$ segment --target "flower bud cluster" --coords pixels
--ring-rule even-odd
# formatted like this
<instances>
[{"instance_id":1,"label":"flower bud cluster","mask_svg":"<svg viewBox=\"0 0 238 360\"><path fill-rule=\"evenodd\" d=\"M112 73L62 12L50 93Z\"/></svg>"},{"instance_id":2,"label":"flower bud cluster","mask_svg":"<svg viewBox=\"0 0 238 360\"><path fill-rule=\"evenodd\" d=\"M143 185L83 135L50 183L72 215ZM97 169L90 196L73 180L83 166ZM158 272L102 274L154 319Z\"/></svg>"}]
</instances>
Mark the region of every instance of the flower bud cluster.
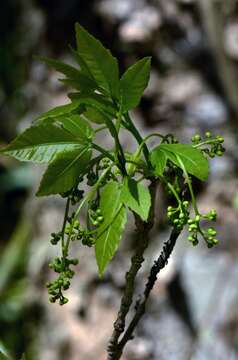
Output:
<instances>
[{"instance_id":1,"label":"flower bud cluster","mask_svg":"<svg viewBox=\"0 0 238 360\"><path fill-rule=\"evenodd\" d=\"M62 305L66 304L68 302L68 298L65 297L62 292L68 289L69 289L70 284L70 280L71 280L75 273L71 268L70 270L70 265L77 265L78 263L78 259L72 258L73 259L66 258L62 258L56 257L53 262L49 264L49 267L55 271L56 273L60 274L57 279L47 283L48 292L50 296L50 302L55 303L53 302L59 301L59 304Z\"/></svg>"},{"instance_id":2,"label":"flower bud cluster","mask_svg":"<svg viewBox=\"0 0 238 360\"><path fill-rule=\"evenodd\" d=\"M89 211L89 215L92 222L92 225L96 227L97 227L103 223L104 219L103 215L102 217L102 212L100 208L97 208L95 211L91 209Z\"/></svg>"},{"instance_id":3,"label":"flower bud cluster","mask_svg":"<svg viewBox=\"0 0 238 360\"><path fill-rule=\"evenodd\" d=\"M213 158L216 156L221 156L224 154L225 150L225 149L222 145L224 141L224 139L222 136L218 135L214 137L212 135L210 132L206 132L205 135L205 141L203 140L199 134L194 135L191 139L195 146L196 145L200 145L198 144L202 141L204 142L200 144L209 145L210 145L210 148L202 148L202 151L206 153L209 157Z\"/></svg>"},{"instance_id":4,"label":"flower bud cluster","mask_svg":"<svg viewBox=\"0 0 238 360\"><path fill-rule=\"evenodd\" d=\"M184 226L185 224L186 226L189 217L188 206L189 206L189 202L184 200L180 206L176 208L177 207L168 206L167 211L167 215L170 222L177 230L182 230Z\"/></svg>"}]
</instances>

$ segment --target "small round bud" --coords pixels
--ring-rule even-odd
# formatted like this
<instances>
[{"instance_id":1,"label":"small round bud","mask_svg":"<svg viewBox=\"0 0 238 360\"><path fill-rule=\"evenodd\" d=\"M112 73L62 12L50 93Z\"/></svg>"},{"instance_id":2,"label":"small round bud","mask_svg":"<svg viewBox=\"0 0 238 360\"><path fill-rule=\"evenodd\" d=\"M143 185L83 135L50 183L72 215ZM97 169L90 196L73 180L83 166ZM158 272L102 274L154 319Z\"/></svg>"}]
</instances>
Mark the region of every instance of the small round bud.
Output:
<instances>
[{"instance_id":1,"label":"small round bud","mask_svg":"<svg viewBox=\"0 0 238 360\"><path fill-rule=\"evenodd\" d=\"M211 134L208 130L205 134L205 137L209 139L210 137L211 139Z\"/></svg>"},{"instance_id":2,"label":"small round bud","mask_svg":"<svg viewBox=\"0 0 238 360\"><path fill-rule=\"evenodd\" d=\"M76 258L72 259L71 258L70 263L73 265L78 265L79 264L79 260Z\"/></svg>"},{"instance_id":3,"label":"small round bud","mask_svg":"<svg viewBox=\"0 0 238 360\"><path fill-rule=\"evenodd\" d=\"M209 235L215 236L217 233L217 232L214 228L210 227L212 228L209 228L207 232L208 232Z\"/></svg>"},{"instance_id":4,"label":"small round bud","mask_svg":"<svg viewBox=\"0 0 238 360\"><path fill-rule=\"evenodd\" d=\"M55 296L51 296L49 299L49 300L51 303L55 303L56 301L56 300Z\"/></svg>"},{"instance_id":5,"label":"small round bud","mask_svg":"<svg viewBox=\"0 0 238 360\"><path fill-rule=\"evenodd\" d=\"M197 142L201 141L201 136L198 134L197 133L194 137L194 141Z\"/></svg>"}]
</instances>

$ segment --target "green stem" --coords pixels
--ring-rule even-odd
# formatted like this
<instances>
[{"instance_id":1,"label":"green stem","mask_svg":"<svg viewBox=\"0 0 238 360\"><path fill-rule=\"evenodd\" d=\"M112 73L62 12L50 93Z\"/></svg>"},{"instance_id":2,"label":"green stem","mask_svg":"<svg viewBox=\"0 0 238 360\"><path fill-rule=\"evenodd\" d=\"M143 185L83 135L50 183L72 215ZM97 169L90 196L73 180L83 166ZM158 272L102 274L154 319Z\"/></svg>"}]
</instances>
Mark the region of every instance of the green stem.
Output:
<instances>
[{"instance_id":1,"label":"green stem","mask_svg":"<svg viewBox=\"0 0 238 360\"><path fill-rule=\"evenodd\" d=\"M128 113L127 112L124 116L126 121L123 123L124 125L134 136L139 145L143 142L143 139L138 130L135 126ZM148 148L145 143L143 146L143 152L146 160L149 165L150 163L149 156L149 152Z\"/></svg>"},{"instance_id":2,"label":"green stem","mask_svg":"<svg viewBox=\"0 0 238 360\"><path fill-rule=\"evenodd\" d=\"M195 148L197 148L201 146L206 145L216 144L217 143L217 139L212 139L214 140L208 140L192 146Z\"/></svg>"},{"instance_id":3,"label":"green stem","mask_svg":"<svg viewBox=\"0 0 238 360\"><path fill-rule=\"evenodd\" d=\"M188 185L189 190L191 197L192 202L194 210L196 215L198 215L200 214L198 209L195 196L193 190L191 182L189 178L189 176L183 163L178 155L176 155L178 162L179 162L182 169L184 173L185 178Z\"/></svg>"},{"instance_id":4,"label":"green stem","mask_svg":"<svg viewBox=\"0 0 238 360\"><path fill-rule=\"evenodd\" d=\"M104 155L114 162L114 158L108 151L104 149L100 146L94 143L92 143L92 147L96 150L103 154Z\"/></svg>"},{"instance_id":5,"label":"green stem","mask_svg":"<svg viewBox=\"0 0 238 360\"><path fill-rule=\"evenodd\" d=\"M65 229L66 225L69 212L70 200L71 199L67 198L65 211L63 224L62 229L61 245L62 251L62 257L64 262L65 258L64 253L65 245L64 237L65 233Z\"/></svg>"},{"instance_id":6,"label":"green stem","mask_svg":"<svg viewBox=\"0 0 238 360\"><path fill-rule=\"evenodd\" d=\"M177 192L176 191L173 185L170 183L166 181L166 183L173 194L178 202L178 203L180 207L182 203L179 197Z\"/></svg>"},{"instance_id":7,"label":"green stem","mask_svg":"<svg viewBox=\"0 0 238 360\"><path fill-rule=\"evenodd\" d=\"M116 161L118 160L119 164L120 162L120 167L121 171L124 176L127 175L126 166L126 161L124 153L124 151L119 140L118 132L114 124L111 120L107 120L106 118L106 123L109 130L111 134L115 141L116 155Z\"/></svg>"},{"instance_id":8,"label":"green stem","mask_svg":"<svg viewBox=\"0 0 238 360\"><path fill-rule=\"evenodd\" d=\"M101 184L101 183L105 178L108 173L111 169L114 164L113 164L103 171L100 177L97 182L92 188L91 190L87 195L82 201L78 207L74 215L74 217L72 220L72 222L69 234L68 235L67 241L64 248L64 259L67 255L69 246L73 231L74 226L74 222L77 218L78 217L81 210L86 203L91 201L96 193L98 188Z\"/></svg>"},{"instance_id":9,"label":"green stem","mask_svg":"<svg viewBox=\"0 0 238 360\"><path fill-rule=\"evenodd\" d=\"M150 134L144 138L142 142L140 144L138 149L136 153L138 157L140 155L141 151L142 151L145 144L150 138L155 137L159 137L163 139L164 139L164 136L158 133L152 133Z\"/></svg>"}]
</instances>

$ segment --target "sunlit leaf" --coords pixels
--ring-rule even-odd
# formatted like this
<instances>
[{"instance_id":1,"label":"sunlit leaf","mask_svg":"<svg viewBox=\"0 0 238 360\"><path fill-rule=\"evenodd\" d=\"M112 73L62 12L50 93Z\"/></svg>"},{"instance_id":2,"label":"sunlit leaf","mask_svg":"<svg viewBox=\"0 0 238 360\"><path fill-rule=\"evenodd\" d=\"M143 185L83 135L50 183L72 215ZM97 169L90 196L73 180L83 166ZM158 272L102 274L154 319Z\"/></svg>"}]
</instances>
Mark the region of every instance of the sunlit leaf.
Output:
<instances>
[{"instance_id":1,"label":"sunlit leaf","mask_svg":"<svg viewBox=\"0 0 238 360\"><path fill-rule=\"evenodd\" d=\"M118 97L119 85L119 77L118 64L116 58L113 57L109 50L108 50L102 45L100 41L95 38L84 29L80 24L76 24L77 51L80 57L84 62L87 66L87 70L91 73L93 77L99 86L104 89L110 94L114 97Z\"/></svg>"},{"instance_id":2,"label":"sunlit leaf","mask_svg":"<svg viewBox=\"0 0 238 360\"><path fill-rule=\"evenodd\" d=\"M43 196L61 193L65 192L69 190L77 184L79 178L84 171L91 157L91 150L84 147L79 148L65 153L60 153L52 163L50 163L46 171L43 176L39 189L36 196Z\"/></svg>"},{"instance_id":3,"label":"sunlit leaf","mask_svg":"<svg viewBox=\"0 0 238 360\"><path fill-rule=\"evenodd\" d=\"M148 217L151 205L151 198L149 190L143 185L139 183L133 179L125 179L123 184L121 196L121 199L123 203L136 213L145 221L149 218Z\"/></svg>"},{"instance_id":4,"label":"sunlit leaf","mask_svg":"<svg viewBox=\"0 0 238 360\"><path fill-rule=\"evenodd\" d=\"M120 80L120 88L121 104L122 112L125 112L137 106L139 103L144 91L148 84L150 73L150 68L151 58L147 57L140 60L136 63L127 69Z\"/></svg>"},{"instance_id":5,"label":"sunlit leaf","mask_svg":"<svg viewBox=\"0 0 238 360\"><path fill-rule=\"evenodd\" d=\"M103 216L105 220L103 224L99 227L98 232L98 236L96 242L95 248L96 258L100 275L102 275L108 263L114 255L118 247L127 219L126 214L126 210L121 200L121 187L119 183L115 182L110 182L105 186L101 195L100 203L100 207Z\"/></svg>"}]
</instances>

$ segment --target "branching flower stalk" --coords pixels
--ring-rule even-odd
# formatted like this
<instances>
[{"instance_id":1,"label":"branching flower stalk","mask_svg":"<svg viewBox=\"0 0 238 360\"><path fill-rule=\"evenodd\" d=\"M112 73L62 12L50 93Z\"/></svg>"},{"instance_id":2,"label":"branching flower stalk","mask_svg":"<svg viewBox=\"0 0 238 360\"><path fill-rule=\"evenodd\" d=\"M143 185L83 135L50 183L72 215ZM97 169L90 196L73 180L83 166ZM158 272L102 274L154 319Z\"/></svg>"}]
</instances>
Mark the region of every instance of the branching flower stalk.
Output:
<instances>
[{"instance_id":1,"label":"branching flower stalk","mask_svg":"<svg viewBox=\"0 0 238 360\"><path fill-rule=\"evenodd\" d=\"M201 214L198 208L193 188L193 177L203 181L207 180L209 168L208 158L224 155L223 137L206 132L204 139L198 133L192 137L190 144L182 144L171 134L152 133L143 138L130 116L129 112L138 105L149 80L150 70L150 58L143 58L126 70L120 78L117 61L107 49L81 26L76 24L77 50L71 51L79 67L75 67L47 58L38 58L66 76L59 80L76 90L68 95L70 100L68 104L57 107L38 117L28 129L21 134L0 152L4 155L12 156L21 161L29 161L48 165L37 192L37 196L59 195L66 199L65 214L61 230L51 234L51 244L59 247L59 255L49 265L57 274L56 278L47 284L50 302L64 305L69 301L65 294L76 272L71 268L78 264L79 260L70 256L72 242L78 241L80 245L94 247L99 276L103 276L106 267L115 255L126 225L128 211L134 215L137 234L137 240L130 267L126 274L125 285L120 307L108 347L108 360L120 359L126 343L133 337L134 331L145 310L146 304L159 272L165 267L181 232L187 227L189 232L188 240L195 246L202 237L209 248L217 244L216 231L213 227L204 228L204 221L209 223L216 220L216 210L212 209L208 214ZM162 184L170 202L167 210L168 222L171 227L171 236L164 244L161 254L152 267L141 300L136 303L135 313L128 325L127 316L132 307L137 274L144 260L144 253L149 243L149 234L157 215L154 211L157 183ZM128 131L137 144L133 154L121 145L120 136L123 129ZM106 148L94 138L98 132L103 132L113 140L113 148ZM159 139L156 147L150 148L147 141L154 136ZM86 209L86 219L82 215L82 209ZM87 181L88 189L85 194L86 185L82 183Z\"/></svg>"}]
</instances>

